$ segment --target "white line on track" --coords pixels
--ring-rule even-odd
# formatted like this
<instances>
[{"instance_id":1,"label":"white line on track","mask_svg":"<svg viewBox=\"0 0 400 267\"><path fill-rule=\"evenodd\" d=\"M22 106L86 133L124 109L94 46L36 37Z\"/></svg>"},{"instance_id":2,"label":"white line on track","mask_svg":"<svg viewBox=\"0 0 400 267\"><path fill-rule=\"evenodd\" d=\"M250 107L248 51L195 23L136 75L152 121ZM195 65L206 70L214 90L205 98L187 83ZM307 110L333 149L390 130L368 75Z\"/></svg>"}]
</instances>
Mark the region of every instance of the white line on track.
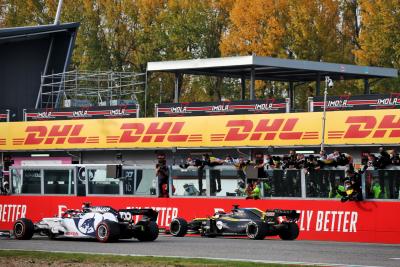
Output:
<instances>
[{"instance_id":1,"label":"white line on track","mask_svg":"<svg viewBox=\"0 0 400 267\"><path fill-rule=\"evenodd\" d=\"M0 250L11 251L30 251L52 253L78 254L103 255L123 256L142 257L150 257L171 258L194 259L220 260L226 261L230 261L237 262L235 261L260 263L275 264L301 265L318 266L324 266L347 267L383 267L381 266L359 265L331 263L302 262L292 261L274 261L262 260L240 259L225 258L207 257L199 257L179 256L167 255L169 256L159 255L153 255L131 254L105 253L76 252L66 251L53 251L41 250L9 249L0 249ZM400 258L390 258L393 259L400 259Z\"/></svg>"}]
</instances>

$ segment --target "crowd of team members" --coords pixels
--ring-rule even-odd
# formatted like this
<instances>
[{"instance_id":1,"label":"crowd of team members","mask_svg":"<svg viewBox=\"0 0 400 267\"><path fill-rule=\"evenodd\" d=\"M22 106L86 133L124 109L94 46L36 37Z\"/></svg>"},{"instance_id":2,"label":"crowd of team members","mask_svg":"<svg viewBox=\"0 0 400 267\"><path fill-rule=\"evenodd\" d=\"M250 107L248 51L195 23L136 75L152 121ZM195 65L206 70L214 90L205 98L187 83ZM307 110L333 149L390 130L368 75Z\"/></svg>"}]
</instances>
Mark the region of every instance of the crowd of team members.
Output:
<instances>
[{"instance_id":1,"label":"crowd of team members","mask_svg":"<svg viewBox=\"0 0 400 267\"><path fill-rule=\"evenodd\" d=\"M203 185L204 169L207 166L212 167L220 165L234 165L237 171L237 176L239 180L237 189L235 193L238 195L243 195L249 198L257 199L261 197L262 192L260 186L262 182L265 196L272 196L271 191L275 189L277 192L281 188L286 188L286 195L281 196L300 196L299 187L296 183L296 179L292 179L299 173L288 170L303 170L306 174L308 178L307 191L307 196L314 197L319 197L316 179L318 170L325 169L331 167L346 166L346 176L338 182L330 174L323 178L331 184L329 193L329 197L341 197L343 201L348 200L362 200L361 185L361 174L367 169L383 170L389 165L396 166L400 166L400 160L399 155L394 149L386 150L381 146L378 153L368 153L364 154L361 160L362 168L356 171L353 164L353 156L336 150L329 154L324 151L320 151L319 156L310 155L306 156L291 149L288 155L283 156L264 154L261 152L256 153L253 161L241 157L235 158L228 156L223 159L204 154L201 158L188 157L184 163L179 166L182 168L187 168L191 166L197 167L198 179L198 191L186 185L185 191L191 191L191 195L197 194L204 195ZM156 175L158 179L158 189L161 197L168 197L168 187L169 171L164 153L157 156L158 161L156 165ZM210 168L211 184L210 192L217 193L221 191L221 170ZM378 198L382 191L382 187L378 181L374 181L371 186L371 192L374 198ZM0 186L0 194L7 194L9 191L9 185L6 179ZM256 179L247 177L249 168L254 168L257 172ZM282 175L282 170L287 170L284 178ZM272 172L272 177L268 174Z\"/></svg>"},{"instance_id":2,"label":"crowd of team members","mask_svg":"<svg viewBox=\"0 0 400 267\"><path fill-rule=\"evenodd\" d=\"M381 146L378 155L371 153L362 158L362 168L356 171L353 164L353 157L346 153L341 153L338 149L329 154L324 151L320 151L319 156L310 155L306 156L291 150L288 155L281 156L266 154L259 152L255 154L254 161L249 160L242 157L235 158L228 156L223 159L204 154L201 158L188 157L184 163L179 166L182 168L186 168L190 166L198 167L198 191L195 193L200 195L204 194L203 188L204 168L208 166L212 167L220 165L234 165L237 171L237 176L239 180L236 195L243 195L248 198L257 199L261 198L261 182L265 193L272 190L272 184L288 188L292 193L295 186L293 180L288 173L285 178L287 184L282 184L282 176L270 177L271 170L303 170L309 178L308 190L307 195L312 197L315 192L315 175L318 170L341 166L346 166L346 176L342 178L339 182L333 182L329 194L330 197L341 197L342 201L351 200L362 200L361 183L361 174L368 168L383 169L389 165L400 165L399 155L393 150L387 151ZM219 170L210 168L211 186L211 192L216 193L221 191L221 175ZM163 196L167 196L167 174L157 168L157 175L159 178L159 189ZM248 179L247 175L249 168L255 168L257 172L257 177L250 177L253 179ZM287 196L296 196L291 193Z\"/></svg>"}]
</instances>

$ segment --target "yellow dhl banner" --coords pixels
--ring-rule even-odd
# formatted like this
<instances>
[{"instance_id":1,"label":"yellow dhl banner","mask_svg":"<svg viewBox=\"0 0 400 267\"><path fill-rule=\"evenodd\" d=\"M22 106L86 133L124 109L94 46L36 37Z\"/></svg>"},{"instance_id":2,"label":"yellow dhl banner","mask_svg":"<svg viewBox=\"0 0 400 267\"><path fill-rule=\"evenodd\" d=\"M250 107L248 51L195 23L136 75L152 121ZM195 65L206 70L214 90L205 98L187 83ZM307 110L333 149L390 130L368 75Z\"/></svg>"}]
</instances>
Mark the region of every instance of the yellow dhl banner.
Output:
<instances>
[{"instance_id":1,"label":"yellow dhl banner","mask_svg":"<svg viewBox=\"0 0 400 267\"><path fill-rule=\"evenodd\" d=\"M104 119L22 122L0 123L0 151L26 150L83 149L136 149L159 148L240 147L294 146L320 146L322 135L322 113L263 114L255 115L233 115L190 117L162 118ZM329 145L358 144L400 144L400 110L365 110L363 111L345 111L327 112L325 139L325 144Z\"/></svg>"}]
</instances>

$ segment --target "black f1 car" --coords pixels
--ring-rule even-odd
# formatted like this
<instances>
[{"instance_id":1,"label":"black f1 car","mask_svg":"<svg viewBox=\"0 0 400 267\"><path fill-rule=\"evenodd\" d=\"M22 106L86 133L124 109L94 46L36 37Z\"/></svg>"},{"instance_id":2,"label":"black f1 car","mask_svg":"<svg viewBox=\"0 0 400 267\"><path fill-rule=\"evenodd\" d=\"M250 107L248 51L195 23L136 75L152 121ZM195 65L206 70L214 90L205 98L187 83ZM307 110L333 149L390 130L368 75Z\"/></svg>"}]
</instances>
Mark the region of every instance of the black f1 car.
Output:
<instances>
[{"instance_id":1,"label":"black f1 car","mask_svg":"<svg viewBox=\"0 0 400 267\"><path fill-rule=\"evenodd\" d=\"M208 218L197 218L188 223L184 218L177 218L173 219L170 225L170 232L173 236L182 237L189 233L199 234L208 237L214 237L224 235L228 235L247 236L248 238L258 240L263 239L267 236L274 236L278 235L283 240L293 240L297 238L299 234L299 228L296 222L299 217L299 213L295 210L287 210L275 209L264 212L256 208L240 208L236 204L230 213L218 212L213 216Z\"/></svg>"},{"instance_id":2,"label":"black f1 car","mask_svg":"<svg viewBox=\"0 0 400 267\"><path fill-rule=\"evenodd\" d=\"M26 240L31 239L34 233L47 236L52 239L59 237L82 238L95 238L101 242L112 242L121 239L125 239L136 238L140 241L154 241L158 236L159 230L156 223L158 215L158 212L152 209L124 209L116 210L108 206L91 206L86 202L81 210L68 210L60 217L43 218L42 220L35 224L30 220L26 218L19 219L14 223L13 232L16 239ZM134 223L134 215L143 215L142 219Z\"/></svg>"}]
</instances>

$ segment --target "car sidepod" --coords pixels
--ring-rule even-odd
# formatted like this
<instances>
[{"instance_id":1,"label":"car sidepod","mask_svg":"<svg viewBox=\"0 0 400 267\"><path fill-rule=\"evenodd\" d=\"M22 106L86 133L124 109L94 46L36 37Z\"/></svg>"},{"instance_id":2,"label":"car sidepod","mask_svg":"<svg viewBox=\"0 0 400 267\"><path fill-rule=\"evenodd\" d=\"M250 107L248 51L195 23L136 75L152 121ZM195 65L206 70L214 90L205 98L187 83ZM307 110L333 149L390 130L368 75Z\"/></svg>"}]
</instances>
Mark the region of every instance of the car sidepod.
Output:
<instances>
[{"instance_id":1,"label":"car sidepod","mask_svg":"<svg viewBox=\"0 0 400 267\"><path fill-rule=\"evenodd\" d=\"M111 213L105 213L103 214L95 212L88 212L90 213L85 213L81 216L76 218L63 218L60 223L60 224L64 230L59 232L60 236L70 237L77 238L96 238L96 230L99 224L104 221L109 221L113 222L118 223L118 221L115 215ZM56 231L52 231L53 233Z\"/></svg>"}]
</instances>

